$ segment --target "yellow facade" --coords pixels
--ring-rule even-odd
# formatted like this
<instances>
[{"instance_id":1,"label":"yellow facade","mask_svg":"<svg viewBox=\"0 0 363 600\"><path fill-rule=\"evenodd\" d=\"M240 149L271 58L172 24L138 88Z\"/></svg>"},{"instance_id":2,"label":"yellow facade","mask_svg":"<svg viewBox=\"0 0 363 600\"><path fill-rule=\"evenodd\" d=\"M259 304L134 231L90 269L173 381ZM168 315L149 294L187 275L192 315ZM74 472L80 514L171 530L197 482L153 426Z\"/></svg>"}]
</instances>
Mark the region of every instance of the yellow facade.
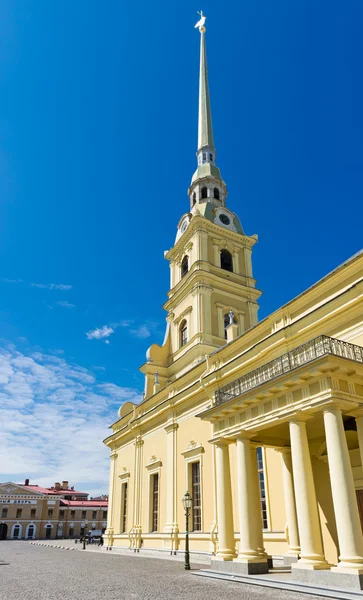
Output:
<instances>
[{"instance_id":1,"label":"yellow facade","mask_svg":"<svg viewBox=\"0 0 363 600\"><path fill-rule=\"evenodd\" d=\"M209 95L204 93L204 110L199 112L199 137L204 143L198 149L198 168L189 191L191 210L180 219L175 246L165 254L171 269L171 286L165 306L168 326L163 346L152 345L141 370L145 375L145 399L138 405L124 404L106 442L111 452L109 510L105 542L116 547L180 550L184 547L185 521L182 498L186 490L198 497L192 512L191 551L210 553L216 569L226 563L249 574L266 571L267 555L284 556L296 572L320 570L350 574L363 572L363 539L355 491L363 490L362 450L363 445L363 381L363 253L359 253L289 303L258 323L257 316L259 293L253 280L251 250L258 237L245 235L237 217L226 208L226 187L214 165L215 153L208 123L210 116ZM205 44L202 29L200 89L206 89Z\"/></svg>"}]
</instances>

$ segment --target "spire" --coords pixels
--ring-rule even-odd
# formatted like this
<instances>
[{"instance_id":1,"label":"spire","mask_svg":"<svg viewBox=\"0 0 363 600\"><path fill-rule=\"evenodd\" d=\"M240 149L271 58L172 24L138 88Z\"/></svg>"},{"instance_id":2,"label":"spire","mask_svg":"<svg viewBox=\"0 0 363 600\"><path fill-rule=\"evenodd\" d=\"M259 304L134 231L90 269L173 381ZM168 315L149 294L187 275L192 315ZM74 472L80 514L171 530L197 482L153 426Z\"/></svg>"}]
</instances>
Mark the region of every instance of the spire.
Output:
<instances>
[{"instance_id":1,"label":"spire","mask_svg":"<svg viewBox=\"0 0 363 600\"><path fill-rule=\"evenodd\" d=\"M216 163L216 151L214 145L208 79L205 36L206 31L205 24L206 18L201 10L199 22L194 27L199 29L201 37L200 46L199 100L198 123L198 133L197 168L193 175L190 187L188 191L191 208L198 205L205 204L207 201L218 206L224 206L227 193L226 187Z\"/></svg>"},{"instance_id":2,"label":"spire","mask_svg":"<svg viewBox=\"0 0 363 600\"><path fill-rule=\"evenodd\" d=\"M200 67L199 90L199 106L198 129L198 151L207 146L214 149L214 145L211 113L210 100L208 81L208 74L205 35L206 29L202 24L199 28L201 34L200 51Z\"/></svg>"}]
</instances>

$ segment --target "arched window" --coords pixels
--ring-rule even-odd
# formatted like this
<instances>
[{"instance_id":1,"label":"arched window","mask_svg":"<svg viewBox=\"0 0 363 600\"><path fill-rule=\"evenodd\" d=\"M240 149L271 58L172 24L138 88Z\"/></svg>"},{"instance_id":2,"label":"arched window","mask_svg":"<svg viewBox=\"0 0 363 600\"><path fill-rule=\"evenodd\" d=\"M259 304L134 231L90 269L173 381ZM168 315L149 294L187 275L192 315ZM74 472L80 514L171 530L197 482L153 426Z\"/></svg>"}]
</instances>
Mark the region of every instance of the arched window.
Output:
<instances>
[{"instance_id":1,"label":"arched window","mask_svg":"<svg viewBox=\"0 0 363 600\"><path fill-rule=\"evenodd\" d=\"M206 154L207 153L203 152L203 162L206 162L207 158Z\"/></svg>"},{"instance_id":2,"label":"arched window","mask_svg":"<svg viewBox=\"0 0 363 600\"><path fill-rule=\"evenodd\" d=\"M220 198L220 194L219 189L215 187L214 190L214 198L219 200Z\"/></svg>"},{"instance_id":3,"label":"arched window","mask_svg":"<svg viewBox=\"0 0 363 600\"><path fill-rule=\"evenodd\" d=\"M224 249L223 249L220 254L221 260L221 265L220 263L221 268L228 271L233 272L233 262L232 255L228 250Z\"/></svg>"},{"instance_id":4,"label":"arched window","mask_svg":"<svg viewBox=\"0 0 363 600\"><path fill-rule=\"evenodd\" d=\"M213 154L211 153L210 152L209 157L210 161L213 162Z\"/></svg>"},{"instance_id":5,"label":"arched window","mask_svg":"<svg viewBox=\"0 0 363 600\"><path fill-rule=\"evenodd\" d=\"M181 347L187 344L187 323L184 319L180 325L180 345Z\"/></svg>"},{"instance_id":6,"label":"arched window","mask_svg":"<svg viewBox=\"0 0 363 600\"><path fill-rule=\"evenodd\" d=\"M48 524L47 526L46 524L45 531L45 535L46 539L50 539L51 537L52 525Z\"/></svg>"},{"instance_id":7,"label":"arched window","mask_svg":"<svg viewBox=\"0 0 363 600\"><path fill-rule=\"evenodd\" d=\"M201 191L201 195L202 199L206 199L208 196L207 187L203 187Z\"/></svg>"},{"instance_id":8,"label":"arched window","mask_svg":"<svg viewBox=\"0 0 363 600\"><path fill-rule=\"evenodd\" d=\"M13 526L12 533L12 539L18 539L21 537L21 533L22 527L20 524L16 524Z\"/></svg>"},{"instance_id":9,"label":"arched window","mask_svg":"<svg viewBox=\"0 0 363 600\"><path fill-rule=\"evenodd\" d=\"M184 256L184 257L181 264L181 277L183 277L187 274L188 270L188 256Z\"/></svg>"},{"instance_id":10,"label":"arched window","mask_svg":"<svg viewBox=\"0 0 363 600\"><path fill-rule=\"evenodd\" d=\"M196 203L196 194L194 191L192 199L193 201L193 207Z\"/></svg>"},{"instance_id":11,"label":"arched window","mask_svg":"<svg viewBox=\"0 0 363 600\"><path fill-rule=\"evenodd\" d=\"M228 313L224 315L224 336L226 340L227 338L227 327L229 326L230 322L230 318L229 313ZM233 318L233 322L236 323L237 323L237 320L235 316Z\"/></svg>"},{"instance_id":12,"label":"arched window","mask_svg":"<svg viewBox=\"0 0 363 600\"><path fill-rule=\"evenodd\" d=\"M35 535L35 525L31 524L29 524L27 528L26 538L29 539L34 539Z\"/></svg>"}]
</instances>

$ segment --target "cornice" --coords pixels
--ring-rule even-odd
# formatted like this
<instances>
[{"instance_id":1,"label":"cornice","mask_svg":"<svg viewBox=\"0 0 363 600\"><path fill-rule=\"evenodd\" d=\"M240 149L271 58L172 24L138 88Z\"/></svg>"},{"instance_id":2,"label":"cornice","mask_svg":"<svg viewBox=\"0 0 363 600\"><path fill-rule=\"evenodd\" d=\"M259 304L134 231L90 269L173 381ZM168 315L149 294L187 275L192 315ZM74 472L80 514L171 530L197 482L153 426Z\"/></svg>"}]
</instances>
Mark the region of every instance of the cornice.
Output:
<instances>
[{"instance_id":1,"label":"cornice","mask_svg":"<svg viewBox=\"0 0 363 600\"><path fill-rule=\"evenodd\" d=\"M164 257L170 261L177 260L179 253L183 252L194 234L199 231L204 231L211 234L222 236L225 238L232 240L241 247L252 247L257 241L257 235L250 236L232 231L214 223L201 215L194 215L190 222L186 231L179 239L172 248L164 252Z\"/></svg>"}]
</instances>

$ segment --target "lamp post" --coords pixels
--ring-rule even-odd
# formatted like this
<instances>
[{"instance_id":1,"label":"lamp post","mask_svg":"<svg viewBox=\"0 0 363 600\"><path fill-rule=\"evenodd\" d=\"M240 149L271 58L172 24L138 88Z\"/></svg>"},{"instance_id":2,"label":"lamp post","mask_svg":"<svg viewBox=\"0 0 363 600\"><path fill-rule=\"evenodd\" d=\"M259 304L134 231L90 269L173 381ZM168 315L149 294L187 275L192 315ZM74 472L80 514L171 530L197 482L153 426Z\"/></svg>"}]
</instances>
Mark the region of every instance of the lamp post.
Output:
<instances>
[{"instance_id":1,"label":"lamp post","mask_svg":"<svg viewBox=\"0 0 363 600\"><path fill-rule=\"evenodd\" d=\"M189 517L190 511L192 507L192 497L187 490L182 500L184 509L185 510L186 524L185 548L185 559L184 566L185 570L190 570L190 565L189 542Z\"/></svg>"},{"instance_id":2,"label":"lamp post","mask_svg":"<svg viewBox=\"0 0 363 600\"><path fill-rule=\"evenodd\" d=\"M83 525L83 550L87 549L86 548L86 531L88 523L88 522L89 521L85 520L82 525Z\"/></svg>"}]
</instances>

